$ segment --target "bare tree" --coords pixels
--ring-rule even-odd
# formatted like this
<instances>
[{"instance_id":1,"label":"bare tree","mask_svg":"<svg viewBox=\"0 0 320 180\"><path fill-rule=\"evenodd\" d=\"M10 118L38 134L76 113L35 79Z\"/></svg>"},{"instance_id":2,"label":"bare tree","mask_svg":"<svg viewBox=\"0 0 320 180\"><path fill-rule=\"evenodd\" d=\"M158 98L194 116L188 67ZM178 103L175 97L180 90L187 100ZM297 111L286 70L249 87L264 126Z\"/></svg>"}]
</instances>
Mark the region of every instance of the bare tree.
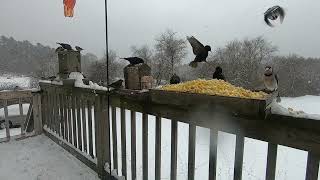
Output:
<instances>
[{"instance_id":1,"label":"bare tree","mask_svg":"<svg viewBox=\"0 0 320 180\"><path fill-rule=\"evenodd\" d=\"M170 75L174 74L175 66L176 66L180 64L183 58L185 58L186 54L186 42L184 39L177 37L177 33L172 31L173 30L168 30L159 35L161 36L159 36L156 40L155 49L156 52L155 57L156 61L155 63L157 68L155 73L158 83L161 78L169 79Z\"/></svg>"}]
</instances>

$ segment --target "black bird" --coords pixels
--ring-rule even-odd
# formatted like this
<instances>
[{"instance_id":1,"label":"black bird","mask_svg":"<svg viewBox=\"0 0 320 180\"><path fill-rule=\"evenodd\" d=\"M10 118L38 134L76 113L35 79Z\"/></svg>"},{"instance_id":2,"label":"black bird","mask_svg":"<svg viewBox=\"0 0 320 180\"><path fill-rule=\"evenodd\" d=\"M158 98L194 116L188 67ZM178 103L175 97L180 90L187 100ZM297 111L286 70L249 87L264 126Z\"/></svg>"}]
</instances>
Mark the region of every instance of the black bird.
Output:
<instances>
[{"instance_id":1,"label":"black bird","mask_svg":"<svg viewBox=\"0 0 320 180\"><path fill-rule=\"evenodd\" d=\"M75 45L75 49L80 52L81 51L85 49L80 48L82 47L76 46Z\"/></svg>"},{"instance_id":2,"label":"black bird","mask_svg":"<svg viewBox=\"0 0 320 180\"><path fill-rule=\"evenodd\" d=\"M173 75L170 79L170 84L179 84L181 81L179 76L175 74L173 74Z\"/></svg>"},{"instance_id":3,"label":"black bird","mask_svg":"<svg viewBox=\"0 0 320 180\"><path fill-rule=\"evenodd\" d=\"M71 46L71 45L64 43L56 43L58 44L62 47L67 50L73 50Z\"/></svg>"},{"instance_id":4,"label":"black bird","mask_svg":"<svg viewBox=\"0 0 320 180\"><path fill-rule=\"evenodd\" d=\"M273 23L272 25L269 20L274 20L278 19L278 17L280 18L280 22L282 23L285 16L285 12L283 8L279 6L274 6L270 8L264 13L264 20L268 26L273 27Z\"/></svg>"},{"instance_id":5,"label":"black bird","mask_svg":"<svg viewBox=\"0 0 320 180\"><path fill-rule=\"evenodd\" d=\"M122 81L121 79L117 81L112 83L113 84L111 84L107 86L115 89L121 89L123 87L122 82L123 84L123 79Z\"/></svg>"},{"instance_id":6,"label":"black bird","mask_svg":"<svg viewBox=\"0 0 320 180\"><path fill-rule=\"evenodd\" d=\"M192 35L191 37L187 37L187 39L191 45L192 46L194 55L196 55L195 59L191 62L190 62L189 66L193 67L193 68L197 67L197 63L200 62L206 62L206 58L208 57L208 52L211 51L211 47L208 45L205 46L201 43L195 38Z\"/></svg>"},{"instance_id":7,"label":"black bird","mask_svg":"<svg viewBox=\"0 0 320 180\"><path fill-rule=\"evenodd\" d=\"M125 58L121 58L119 59L124 59L128 61L129 61L130 65L132 66L142 63L144 63L144 60L138 57L129 57Z\"/></svg>"},{"instance_id":8,"label":"black bird","mask_svg":"<svg viewBox=\"0 0 320 180\"><path fill-rule=\"evenodd\" d=\"M56 52L61 52L65 50L62 46L58 46L60 47L56 48L55 52L58 53Z\"/></svg>"},{"instance_id":9,"label":"black bird","mask_svg":"<svg viewBox=\"0 0 320 180\"><path fill-rule=\"evenodd\" d=\"M52 76L48 77L48 80L52 81L56 79L56 76Z\"/></svg>"},{"instance_id":10,"label":"black bird","mask_svg":"<svg viewBox=\"0 0 320 180\"><path fill-rule=\"evenodd\" d=\"M225 78L223 74L222 73L222 68L219 66L217 66L214 73L213 74L213 79L224 80L225 80Z\"/></svg>"}]
</instances>

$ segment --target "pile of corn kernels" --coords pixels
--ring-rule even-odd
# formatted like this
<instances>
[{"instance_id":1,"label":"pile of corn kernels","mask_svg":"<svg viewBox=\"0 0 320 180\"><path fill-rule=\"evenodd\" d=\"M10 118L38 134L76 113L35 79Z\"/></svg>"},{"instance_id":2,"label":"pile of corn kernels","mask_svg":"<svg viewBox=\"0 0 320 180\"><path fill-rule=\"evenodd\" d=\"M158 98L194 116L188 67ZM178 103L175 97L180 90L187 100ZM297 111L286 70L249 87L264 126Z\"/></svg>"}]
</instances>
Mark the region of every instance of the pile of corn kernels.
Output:
<instances>
[{"instance_id":1,"label":"pile of corn kernels","mask_svg":"<svg viewBox=\"0 0 320 180\"><path fill-rule=\"evenodd\" d=\"M182 92L193 93L195 93L212 95L223 96L236 97L252 99L264 99L267 95L266 93L259 91L261 92L253 92L249 90L245 89L241 87L237 87L229 83L222 80L217 80L215 79L211 80L197 79L199 80L188 81L183 83L170 85L166 85L161 88L161 90Z\"/></svg>"}]
</instances>

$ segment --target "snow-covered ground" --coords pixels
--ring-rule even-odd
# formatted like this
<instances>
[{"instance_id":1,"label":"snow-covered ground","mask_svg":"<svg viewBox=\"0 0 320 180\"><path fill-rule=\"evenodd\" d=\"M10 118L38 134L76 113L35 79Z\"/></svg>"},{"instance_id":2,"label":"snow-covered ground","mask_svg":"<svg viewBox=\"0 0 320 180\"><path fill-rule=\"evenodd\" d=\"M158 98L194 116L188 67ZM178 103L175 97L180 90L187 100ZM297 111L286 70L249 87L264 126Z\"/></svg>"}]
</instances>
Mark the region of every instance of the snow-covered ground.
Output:
<instances>
[{"instance_id":1,"label":"snow-covered ground","mask_svg":"<svg viewBox=\"0 0 320 180\"><path fill-rule=\"evenodd\" d=\"M24 179L29 180L99 180L98 176L91 169L87 167L66 151L47 137L43 135L19 141L15 141L0 144L0 180L20 180Z\"/></svg>"},{"instance_id":2,"label":"snow-covered ground","mask_svg":"<svg viewBox=\"0 0 320 180\"><path fill-rule=\"evenodd\" d=\"M32 84L31 79L30 77L19 76L9 75L3 75L1 76L0 77L0 91L3 90L13 90L15 86L19 86L20 88L27 89L31 88Z\"/></svg>"}]
</instances>

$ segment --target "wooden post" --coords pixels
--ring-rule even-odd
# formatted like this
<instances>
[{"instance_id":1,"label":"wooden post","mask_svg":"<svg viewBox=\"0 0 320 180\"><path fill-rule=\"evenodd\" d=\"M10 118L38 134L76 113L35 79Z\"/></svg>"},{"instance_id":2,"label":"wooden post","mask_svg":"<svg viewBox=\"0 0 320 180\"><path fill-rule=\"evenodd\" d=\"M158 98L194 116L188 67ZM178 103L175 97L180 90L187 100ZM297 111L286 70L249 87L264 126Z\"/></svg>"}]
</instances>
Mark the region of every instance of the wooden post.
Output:
<instances>
[{"instance_id":1,"label":"wooden post","mask_svg":"<svg viewBox=\"0 0 320 180\"><path fill-rule=\"evenodd\" d=\"M8 101L6 100L4 100L4 107L5 119L6 133L7 140L10 140L10 129L9 125L11 124L9 124L8 115L8 106L7 108Z\"/></svg>"},{"instance_id":2,"label":"wooden post","mask_svg":"<svg viewBox=\"0 0 320 180\"><path fill-rule=\"evenodd\" d=\"M41 95L39 93L35 93L33 96L33 112L34 118L33 116L34 122L34 130L36 134L41 134L43 131L42 121L41 106Z\"/></svg>"},{"instance_id":3,"label":"wooden post","mask_svg":"<svg viewBox=\"0 0 320 180\"><path fill-rule=\"evenodd\" d=\"M97 115L96 114L97 119L95 119L96 127L97 127L96 132L96 144L97 150L96 148L97 155L96 153L97 159L97 166L98 174L101 179L105 179L107 178L107 174L104 168L106 163L110 163L111 159L110 154L110 134L109 130L110 126L109 122L110 123L108 115L108 107L104 106L103 102L104 102L102 97L99 95L96 99L96 107L95 107Z\"/></svg>"}]
</instances>

